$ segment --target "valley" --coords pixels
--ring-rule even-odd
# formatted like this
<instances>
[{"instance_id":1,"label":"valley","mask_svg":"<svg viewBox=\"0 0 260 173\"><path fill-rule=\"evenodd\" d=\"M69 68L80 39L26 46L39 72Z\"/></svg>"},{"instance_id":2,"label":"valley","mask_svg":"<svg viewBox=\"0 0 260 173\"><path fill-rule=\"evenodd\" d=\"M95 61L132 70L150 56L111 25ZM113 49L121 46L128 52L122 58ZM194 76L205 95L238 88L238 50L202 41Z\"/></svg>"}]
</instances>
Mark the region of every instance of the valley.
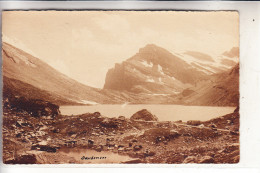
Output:
<instances>
[{"instance_id":1,"label":"valley","mask_svg":"<svg viewBox=\"0 0 260 173\"><path fill-rule=\"evenodd\" d=\"M94 88L80 83L59 72L41 60L7 43L3 43L2 51L3 59L3 161L7 164L42 164L87 163L120 163L124 164L137 163L164 163L171 164L194 163L239 163L239 64L236 58L237 50L233 49L220 55L220 59L216 63L210 56L200 52L188 51L184 53L171 53L165 49L150 43L138 51L135 55L120 63L116 63L114 67L108 70L103 88ZM197 106L201 113L203 107L213 106L220 110L223 107L236 107L235 111L221 113L206 111L207 119L200 119L195 110L187 116L184 112L178 114L178 109L167 108L168 105L183 106L187 109L191 106ZM104 110L98 110L92 113L89 108L84 112L68 115L62 114L60 108L64 106L92 106L104 106ZM109 115L107 104L115 107L119 105L124 107L141 106L137 109L123 112L112 110L113 114ZM107 160L86 160L82 157L107 157ZM155 110L157 104L157 114L150 113ZM179 120L168 117L177 116ZM169 119L161 119L162 115ZM161 110L164 105L165 110Z\"/></svg>"}]
</instances>

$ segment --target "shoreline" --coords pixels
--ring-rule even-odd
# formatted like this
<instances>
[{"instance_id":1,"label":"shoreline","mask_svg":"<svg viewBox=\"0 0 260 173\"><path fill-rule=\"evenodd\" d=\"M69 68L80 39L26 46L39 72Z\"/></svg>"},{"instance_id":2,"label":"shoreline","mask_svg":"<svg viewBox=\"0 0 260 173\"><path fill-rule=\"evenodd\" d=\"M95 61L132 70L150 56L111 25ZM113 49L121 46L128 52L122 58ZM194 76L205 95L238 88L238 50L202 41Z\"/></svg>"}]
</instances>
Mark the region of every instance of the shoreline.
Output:
<instances>
[{"instance_id":1,"label":"shoreline","mask_svg":"<svg viewBox=\"0 0 260 173\"><path fill-rule=\"evenodd\" d=\"M145 108L158 117L159 121L176 121L181 120L186 122L190 120L197 120L206 121L215 118L219 117L219 116L231 113L235 110L236 107L225 107L195 106L189 107L191 106L169 105L157 105L159 104L151 105L152 104L146 105L128 105L123 107L120 105L114 105L110 104L108 105L83 106L66 106L60 107L60 111L63 116L76 116L86 113L84 112L89 112L93 113L98 111L103 115L111 118L113 117L117 117L122 115L126 117L126 118L130 118L134 113L140 110Z\"/></svg>"},{"instance_id":2,"label":"shoreline","mask_svg":"<svg viewBox=\"0 0 260 173\"><path fill-rule=\"evenodd\" d=\"M4 141L3 157L4 163L14 162L18 162L20 156L26 155L26 152L33 151L43 151L45 154L41 157L45 159L38 159L41 156L35 155L35 163L39 164L54 163L63 163L64 161L68 163L80 163L68 155L66 156L59 154L59 148L66 147L70 150L83 148L97 151L101 153L106 152L116 153L120 155L126 155L131 158L135 158L135 161L129 159L129 163L133 162L138 163L197 163L206 162L205 159L208 158L207 162L214 163L237 163L239 160L239 124L236 123L239 118L238 113L233 113L217 118L219 123L217 128L208 127L213 123L209 121L200 122L200 125L189 125L184 122L168 122L155 121L151 122L147 121L133 121L125 117L115 118L104 117L98 113L91 114L91 113L74 116L67 116L59 115L51 119L45 118L35 118L25 112L20 113L4 110L4 116L3 143ZM233 124L226 123L233 120ZM13 157L16 151L17 157ZM54 160L49 158L55 158Z\"/></svg>"}]
</instances>

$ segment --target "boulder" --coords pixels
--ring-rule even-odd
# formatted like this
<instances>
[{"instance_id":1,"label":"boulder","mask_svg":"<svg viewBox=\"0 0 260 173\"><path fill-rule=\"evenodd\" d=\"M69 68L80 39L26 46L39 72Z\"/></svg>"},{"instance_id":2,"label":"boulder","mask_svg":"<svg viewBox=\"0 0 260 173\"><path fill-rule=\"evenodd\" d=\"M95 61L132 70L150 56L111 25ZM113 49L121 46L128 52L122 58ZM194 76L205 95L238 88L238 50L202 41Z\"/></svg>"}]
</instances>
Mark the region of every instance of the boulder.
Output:
<instances>
[{"instance_id":1,"label":"boulder","mask_svg":"<svg viewBox=\"0 0 260 173\"><path fill-rule=\"evenodd\" d=\"M124 161L126 162L122 162L120 163L129 164L133 164L142 163L142 160L140 159L132 159L134 160Z\"/></svg>"},{"instance_id":2,"label":"boulder","mask_svg":"<svg viewBox=\"0 0 260 173\"><path fill-rule=\"evenodd\" d=\"M126 146L125 151L131 151L133 149L129 147L127 147Z\"/></svg>"},{"instance_id":3,"label":"boulder","mask_svg":"<svg viewBox=\"0 0 260 173\"><path fill-rule=\"evenodd\" d=\"M159 136L157 137L156 138L155 143L157 144L165 140L165 137L163 136Z\"/></svg>"},{"instance_id":4,"label":"boulder","mask_svg":"<svg viewBox=\"0 0 260 173\"><path fill-rule=\"evenodd\" d=\"M51 146L47 145L36 144L36 145L31 146L31 150L37 150L49 152L56 152L56 150L60 147L55 146Z\"/></svg>"},{"instance_id":5,"label":"boulder","mask_svg":"<svg viewBox=\"0 0 260 173\"><path fill-rule=\"evenodd\" d=\"M94 141L89 139L88 142L89 145L93 145L94 143Z\"/></svg>"},{"instance_id":6,"label":"boulder","mask_svg":"<svg viewBox=\"0 0 260 173\"><path fill-rule=\"evenodd\" d=\"M155 152L148 150L146 150L144 154L145 157L154 156L155 154Z\"/></svg>"},{"instance_id":7,"label":"boulder","mask_svg":"<svg viewBox=\"0 0 260 173\"><path fill-rule=\"evenodd\" d=\"M150 128L152 129L145 130L142 136L144 139L150 142L155 142L157 144L161 142L167 142L178 137L179 135L180 137L180 133L177 131L173 129L165 128Z\"/></svg>"},{"instance_id":8,"label":"boulder","mask_svg":"<svg viewBox=\"0 0 260 173\"><path fill-rule=\"evenodd\" d=\"M124 145L118 145L118 148L124 148Z\"/></svg>"},{"instance_id":9,"label":"boulder","mask_svg":"<svg viewBox=\"0 0 260 173\"><path fill-rule=\"evenodd\" d=\"M101 117L101 113L99 112L95 112L94 111L93 116L100 117Z\"/></svg>"},{"instance_id":10,"label":"boulder","mask_svg":"<svg viewBox=\"0 0 260 173\"><path fill-rule=\"evenodd\" d=\"M207 126L213 129L218 127L213 123L212 123Z\"/></svg>"},{"instance_id":11,"label":"boulder","mask_svg":"<svg viewBox=\"0 0 260 173\"><path fill-rule=\"evenodd\" d=\"M191 121L187 121L187 125L197 126L201 124L202 122L198 120L189 120Z\"/></svg>"},{"instance_id":12,"label":"boulder","mask_svg":"<svg viewBox=\"0 0 260 173\"><path fill-rule=\"evenodd\" d=\"M130 117L130 120L135 121L135 120L150 121L158 121L158 119L155 115L151 114L148 110L144 109L143 109L139 111L134 114Z\"/></svg>"},{"instance_id":13,"label":"boulder","mask_svg":"<svg viewBox=\"0 0 260 173\"><path fill-rule=\"evenodd\" d=\"M71 148L76 146L77 145L77 141L69 140L70 141L65 141L65 146L67 147L71 147Z\"/></svg>"},{"instance_id":14,"label":"boulder","mask_svg":"<svg viewBox=\"0 0 260 173\"><path fill-rule=\"evenodd\" d=\"M194 156L188 156L188 158L187 156L183 162L184 163L196 163L197 162L197 158Z\"/></svg>"},{"instance_id":15,"label":"boulder","mask_svg":"<svg viewBox=\"0 0 260 173\"><path fill-rule=\"evenodd\" d=\"M180 133L178 131L171 129L170 132L169 136L170 138L174 138L180 136Z\"/></svg>"},{"instance_id":16,"label":"boulder","mask_svg":"<svg viewBox=\"0 0 260 173\"><path fill-rule=\"evenodd\" d=\"M199 158L199 163L214 163L214 161L213 157L209 156L203 156L200 160Z\"/></svg>"},{"instance_id":17,"label":"boulder","mask_svg":"<svg viewBox=\"0 0 260 173\"><path fill-rule=\"evenodd\" d=\"M76 138L77 134L73 134L72 133L71 138Z\"/></svg>"},{"instance_id":18,"label":"boulder","mask_svg":"<svg viewBox=\"0 0 260 173\"><path fill-rule=\"evenodd\" d=\"M109 128L117 128L118 126L118 122L114 120L109 118L104 118L106 119L103 119L101 123L100 122L101 126Z\"/></svg>"},{"instance_id":19,"label":"boulder","mask_svg":"<svg viewBox=\"0 0 260 173\"><path fill-rule=\"evenodd\" d=\"M25 155L22 155L17 157L17 158L10 160L5 161L4 163L7 164L36 164L37 162L36 156L33 154L29 154Z\"/></svg>"},{"instance_id":20,"label":"boulder","mask_svg":"<svg viewBox=\"0 0 260 173\"><path fill-rule=\"evenodd\" d=\"M98 146L94 149L98 152L101 152L103 150L103 146L101 145Z\"/></svg>"},{"instance_id":21,"label":"boulder","mask_svg":"<svg viewBox=\"0 0 260 173\"><path fill-rule=\"evenodd\" d=\"M138 142L137 139L133 139L132 142L133 143Z\"/></svg>"},{"instance_id":22,"label":"boulder","mask_svg":"<svg viewBox=\"0 0 260 173\"><path fill-rule=\"evenodd\" d=\"M122 121L125 121L127 119L123 116L119 116L118 119L118 120Z\"/></svg>"},{"instance_id":23,"label":"boulder","mask_svg":"<svg viewBox=\"0 0 260 173\"><path fill-rule=\"evenodd\" d=\"M15 135L17 136L15 137L19 138L23 135L20 133L19 133Z\"/></svg>"},{"instance_id":24,"label":"boulder","mask_svg":"<svg viewBox=\"0 0 260 173\"><path fill-rule=\"evenodd\" d=\"M133 148L134 151L138 151L142 149L142 146L140 145L135 145Z\"/></svg>"},{"instance_id":25,"label":"boulder","mask_svg":"<svg viewBox=\"0 0 260 173\"><path fill-rule=\"evenodd\" d=\"M239 135L239 132L235 131L230 131L230 134L233 135Z\"/></svg>"},{"instance_id":26,"label":"boulder","mask_svg":"<svg viewBox=\"0 0 260 173\"><path fill-rule=\"evenodd\" d=\"M197 127L203 128L206 126L203 124L202 124Z\"/></svg>"},{"instance_id":27,"label":"boulder","mask_svg":"<svg viewBox=\"0 0 260 173\"><path fill-rule=\"evenodd\" d=\"M40 146L40 151L52 152L56 152L56 147L49 146L47 145L42 145L44 146Z\"/></svg>"},{"instance_id":28,"label":"boulder","mask_svg":"<svg viewBox=\"0 0 260 173\"><path fill-rule=\"evenodd\" d=\"M55 133L59 133L60 131L60 129L53 129L52 132Z\"/></svg>"},{"instance_id":29,"label":"boulder","mask_svg":"<svg viewBox=\"0 0 260 173\"><path fill-rule=\"evenodd\" d=\"M119 152L124 151L124 148L120 147L122 148L118 148L118 150Z\"/></svg>"}]
</instances>

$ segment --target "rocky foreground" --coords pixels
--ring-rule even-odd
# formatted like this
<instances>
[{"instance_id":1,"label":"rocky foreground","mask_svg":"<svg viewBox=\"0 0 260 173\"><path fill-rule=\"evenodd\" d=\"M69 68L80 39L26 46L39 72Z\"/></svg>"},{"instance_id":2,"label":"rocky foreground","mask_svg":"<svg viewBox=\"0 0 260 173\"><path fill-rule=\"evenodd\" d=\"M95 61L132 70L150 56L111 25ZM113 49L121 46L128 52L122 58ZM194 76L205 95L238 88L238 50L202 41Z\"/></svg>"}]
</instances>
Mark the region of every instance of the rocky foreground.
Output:
<instances>
[{"instance_id":1,"label":"rocky foreground","mask_svg":"<svg viewBox=\"0 0 260 173\"><path fill-rule=\"evenodd\" d=\"M116 153L129 156L130 160L117 163L176 163L239 163L239 115L238 110L230 114L204 122L196 121L180 122L161 122L147 110L142 110L133 115L130 119L121 116L117 118L108 118L97 112L93 114L88 113L76 116L63 116L61 115L36 117L25 111L15 111L12 109L4 109L3 124L3 161L7 164L50 164L73 163L82 163L81 158L76 159L68 154L61 154L58 150L75 148L98 151L99 153L106 152Z\"/></svg>"}]
</instances>

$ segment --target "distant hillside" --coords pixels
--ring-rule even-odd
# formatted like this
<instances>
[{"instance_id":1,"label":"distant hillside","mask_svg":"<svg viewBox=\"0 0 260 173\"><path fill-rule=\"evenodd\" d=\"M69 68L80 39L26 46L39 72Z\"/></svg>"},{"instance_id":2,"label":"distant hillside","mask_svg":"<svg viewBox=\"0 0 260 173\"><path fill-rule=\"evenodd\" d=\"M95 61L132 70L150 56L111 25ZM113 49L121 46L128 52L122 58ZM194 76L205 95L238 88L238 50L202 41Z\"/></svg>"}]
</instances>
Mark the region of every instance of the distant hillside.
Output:
<instances>
[{"instance_id":1,"label":"distant hillside","mask_svg":"<svg viewBox=\"0 0 260 173\"><path fill-rule=\"evenodd\" d=\"M112 100L110 98L104 95L100 94L100 90L82 84L70 78L59 72L45 63L39 59L9 44L3 43L2 47L3 63L3 75L5 80L6 81L10 91L10 87L14 87L14 92L22 90L15 84L20 83L22 87L26 88L27 87L32 88L37 93L42 93L43 99L48 100L59 100L58 103L86 103L84 104L99 102L97 103L101 103Z\"/></svg>"},{"instance_id":2,"label":"distant hillside","mask_svg":"<svg viewBox=\"0 0 260 173\"><path fill-rule=\"evenodd\" d=\"M223 106L238 106L239 104L239 65L238 63L235 67L230 70L230 71L214 75L213 74L210 80L199 82L196 87L185 90L178 97L180 101L183 101L183 104L196 105L202 105Z\"/></svg>"},{"instance_id":3,"label":"distant hillside","mask_svg":"<svg viewBox=\"0 0 260 173\"><path fill-rule=\"evenodd\" d=\"M21 97L23 97L29 99L38 99L42 100L43 99L50 102L55 103L59 105L71 105L75 104L75 103L64 97L60 97L56 95L54 95L47 91L39 89L31 85L18 80L9 78L4 76L3 79L3 97L6 98L12 98L16 96Z\"/></svg>"},{"instance_id":4,"label":"distant hillside","mask_svg":"<svg viewBox=\"0 0 260 173\"><path fill-rule=\"evenodd\" d=\"M9 95L28 98L29 99L42 99L59 105L78 104L120 104L124 103L141 104L173 104L196 105L233 106L238 106L239 94L238 88L239 84L239 65L236 65L230 72L223 69L230 69L237 60L227 56L220 57L221 62L216 62L209 55L198 52L188 51L183 54L173 54L162 48L152 44L150 44L140 49L138 53L120 64L115 64L114 68L110 69L107 73L105 84L103 89L98 89L84 85L64 75L39 59L7 43L3 43L2 49L3 65L3 93L4 97ZM191 56L198 61L191 61L184 58L184 56ZM223 63L219 66L212 65L212 63Z\"/></svg>"},{"instance_id":5,"label":"distant hillside","mask_svg":"<svg viewBox=\"0 0 260 173\"><path fill-rule=\"evenodd\" d=\"M165 49L152 44L150 44L140 49L138 53L120 64L115 64L114 68L108 70L104 87L106 89L128 93L136 94L138 99L138 95L143 94L150 95L151 100L155 96L161 96L158 102L189 105L201 105L224 106L237 106L239 98L239 70L237 48L233 48L233 49L224 53L215 59L208 55L200 52L192 51L187 51L182 54L176 53L171 53ZM167 96L168 101L164 101ZM135 102L139 100L136 98Z\"/></svg>"},{"instance_id":6,"label":"distant hillside","mask_svg":"<svg viewBox=\"0 0 260 173\"><path fill-rule=\"evenodd\" d=\"M238 58L239 56L239 48L238 47L234 47L229 51L227 51L223 53L223 55L228 57L231 58Z\"/></svg>"}]
</instances>

